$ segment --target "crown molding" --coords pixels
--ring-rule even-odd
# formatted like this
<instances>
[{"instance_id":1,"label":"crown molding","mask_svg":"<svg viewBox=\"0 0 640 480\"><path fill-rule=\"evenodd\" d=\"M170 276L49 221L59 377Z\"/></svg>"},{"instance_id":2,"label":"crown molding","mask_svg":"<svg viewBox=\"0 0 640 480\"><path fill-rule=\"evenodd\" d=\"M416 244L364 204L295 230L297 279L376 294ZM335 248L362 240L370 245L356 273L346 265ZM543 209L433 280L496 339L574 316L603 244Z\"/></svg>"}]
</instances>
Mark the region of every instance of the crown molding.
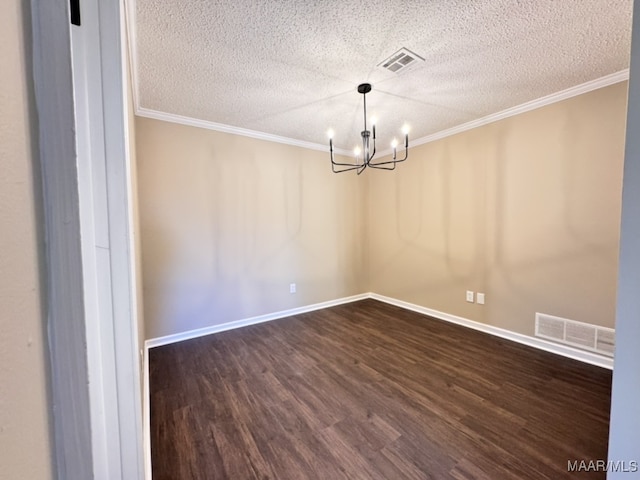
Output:
<instances>
[{"instance_id":1,"label":"crown molding","mask_svg":"<svg viewBox=\"0 0 640 480\"><path fill-rule=\"evenodd\" d=\"M629 76L629 70L625 69L614 73L517 106L423 137L411 141L411 148L438 140L501 120L565 100L586 93L627 80ZM303 141L290 138L242 128L193 118L139 107L136 100L136 115L154 119L243 136L325 152L328 150L326 145ZM335 148L334 153L341 155L349 156L353 153L349 150ZM386 156L392 153L391 148L380 152L379 156ZM137 85L134 85L134 96L137 97Z\"/></svg>"},{"instance_id":2,"label":"crown molding","mask_svg":"<svg viewBox=\"0 0 640 480\"><path fill-rule=\"evenodd\" d=\"M136 0L124 0L125 8L125 22L129 55L133 101L136 115L149 118L249 137L309 149L326 152L328 147L323 144L319 144L242 128L144 108L140 106L139 79L137 64ZM629 69L625 69L578 85L469 122L416 139L411 142L410 148L438 140L548 105L629 79ZM334 148L334 152L339 155L352 156L352 151L345 149ZM389 148L379 152L378 156L387 156L392 154L393 149Z\"/></svg>"},{"instance_id":3,"label":"crown molding","mask_svg":"<svg viewBox=\"0 0 640 480\"><path fill-rule=\"evenodd\" d=\"M135 112L137 116L149 118L174 123L201 128L268 141L278 143L324 152L328 152L328 145L314 143L291 138L243 128L193 118L154 110L137 107ZM349 150L334 148L334 153L341 155L352 155Z\"/></svg>"},{"instance_id":4,"label":"crown molding","mask_svg":"<svg viewBox=\"0 0 640 480\"><path fill-rule=\"evenodd\" d=\"M629 79L629 69L625 69L599 78L522 104L448 129L420 138L411 142L410 148L428 143L501 120L546 106L583 94L621 82ZM390 149L382 153L386 155L391 153Z\"/></svg>"},{"instance_id":5,"label":"crown molding","mask_svg":"<svg viewBox=\"0 0 640 480\"><path fill-rule=\"evenodd\" d=\"M126 46L128 48L132 95L135 115L148 118L227 133L238 135L319 151L327 152L328 146L323 144L319 144L237 127L159 111L140 107L139 76L137 66L138 62L137 53L136 6L136 0L124 0L125 6ZM334 148L334 154L349 156L353 153L346 149Z\"/></svg>"}]
</instances>

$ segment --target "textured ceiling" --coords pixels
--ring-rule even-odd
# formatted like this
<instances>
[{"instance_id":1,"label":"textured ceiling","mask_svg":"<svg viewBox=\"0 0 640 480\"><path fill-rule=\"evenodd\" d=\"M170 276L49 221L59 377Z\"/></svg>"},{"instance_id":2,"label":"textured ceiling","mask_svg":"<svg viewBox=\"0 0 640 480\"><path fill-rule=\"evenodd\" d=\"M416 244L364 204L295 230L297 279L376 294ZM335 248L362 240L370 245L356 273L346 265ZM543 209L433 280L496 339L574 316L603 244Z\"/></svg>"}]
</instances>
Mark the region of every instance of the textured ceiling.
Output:
<instances>
[{"instance_id":1,"label":"textured ceiling","mask_svg":"<svg viewBox=\"0 0 640 480\"><path fill-rule=\"evenodd\" d=\"M362 124L362 96L355 91L358 84L367 81L374 86L367 98L368 112L378 118L377 128L380 144L386 146L405 123L411 127L411 138L417 139L628 68L631 30L632 0L476 0L394 1L246 0L220 1L136 0L131 9L134 13L133 46L138 107L320 144L327 144L327 130L334 129L336 146L350 149L358 143ZM404 46L426 60L405 73L395 74L376 66Z\"/></svg>"}]
</instances>

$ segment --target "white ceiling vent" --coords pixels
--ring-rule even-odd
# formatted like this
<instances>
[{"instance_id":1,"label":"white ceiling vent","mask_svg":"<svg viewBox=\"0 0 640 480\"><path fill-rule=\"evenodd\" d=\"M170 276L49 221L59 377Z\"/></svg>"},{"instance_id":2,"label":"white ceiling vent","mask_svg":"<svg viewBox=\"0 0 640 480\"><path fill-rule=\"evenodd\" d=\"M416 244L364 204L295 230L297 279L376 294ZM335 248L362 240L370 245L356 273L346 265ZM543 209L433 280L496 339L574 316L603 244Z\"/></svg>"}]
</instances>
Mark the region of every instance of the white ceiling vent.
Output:
<instances>
[{"instance_id":1,"label":"white ceiling vent","mask_svg":"<svg viewBox=\"0 0 640 480\"><path fill-rule=\"evenodd\" d=\"M606 328L540 313L536 313L535 324L535 336L551 340L574 347L594 352L608 356L613 356L615 340L615 333L614 329Z\"/></svg>"},{"instance_id":2,"label":"white ceiling vent","mask_svg":"<svg viewBox=\"0 0 640 480\"><path fill-rule=\"evenodd\" d=\"M397 74L407 71L413 68L417 65L424 62L424 59L416 54L405 48L402 48L386 59L381 62L378 66Z\"/></svg>"}]
</instances>

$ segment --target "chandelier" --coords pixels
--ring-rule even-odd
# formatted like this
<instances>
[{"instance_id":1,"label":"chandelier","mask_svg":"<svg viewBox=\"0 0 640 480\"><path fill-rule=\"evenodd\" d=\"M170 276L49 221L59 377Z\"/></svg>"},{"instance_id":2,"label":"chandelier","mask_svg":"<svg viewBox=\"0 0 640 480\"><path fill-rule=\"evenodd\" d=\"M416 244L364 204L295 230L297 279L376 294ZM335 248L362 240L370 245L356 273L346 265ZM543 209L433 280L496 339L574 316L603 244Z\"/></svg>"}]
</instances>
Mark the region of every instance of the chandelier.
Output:
<instances>
[{"instance_id":1,"label":"chandelier","mask_svg":"<svg viewBox=\"0 0 640 480\"><path fill-rule=\"evenodd\" d=\"M372 131L370 132L367 128L366 95L372 89L371 85L367 83L363 83L357 87L357 91L363 95L364 123L364 128L361 133L362 141L362 149L358 148L354 149L355 159L355 163L343 163L334 161L333 146L333 132L329 131L329 141L332 169L334 173L340 173L356 169L358 176L368 167L385 170L394 170L397 163L405 161L408 157L408 128L403 128L405 153L403 159L397 159L396 152L398 143L395 139L392 141L391 146L393 150L392 160L378 162L374 162L373 159L376 153L376 133L375 120L372 120ZM372 145L370 145L370 139L372 139Z\"/></svg>"}]
</instances>

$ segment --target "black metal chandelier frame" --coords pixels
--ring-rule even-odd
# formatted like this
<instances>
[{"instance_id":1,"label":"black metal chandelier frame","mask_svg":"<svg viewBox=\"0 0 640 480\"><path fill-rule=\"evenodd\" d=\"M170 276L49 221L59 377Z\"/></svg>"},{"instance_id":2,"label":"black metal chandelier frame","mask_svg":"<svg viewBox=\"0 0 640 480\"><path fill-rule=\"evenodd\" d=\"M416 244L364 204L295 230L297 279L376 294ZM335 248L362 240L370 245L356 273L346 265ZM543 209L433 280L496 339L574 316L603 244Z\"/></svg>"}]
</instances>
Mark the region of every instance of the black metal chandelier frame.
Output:
<instances>
[{"instance_id":1,"label":"black metal chandelier frame","mask_svg":"<svg viewBox=\"0 0 640 480\"><path fill-rule=\"evenodd\" d=\"M363 95L364 124L364 128L361 133L362 141L362 162L348 163L336 162L334 158L333 145L333 139L331 136L329 141L332 169L334 173L340 173L355 170L359 176L367 167L384 170L394 170L397 164L407 160L408 156L408 132L405 132L404 144L405 150L404 158L397 160L396 149L396 145L393 145L393 153L392 160L380 162L372 162L376 152L376 128L374 123L370 132L367 128L366 94L370 92L372 88L371 84L367 83L362 83L357 88L358 92ZM370 139L372 139L372 148L370 151Z\"/></svg>"}]
</instances>

